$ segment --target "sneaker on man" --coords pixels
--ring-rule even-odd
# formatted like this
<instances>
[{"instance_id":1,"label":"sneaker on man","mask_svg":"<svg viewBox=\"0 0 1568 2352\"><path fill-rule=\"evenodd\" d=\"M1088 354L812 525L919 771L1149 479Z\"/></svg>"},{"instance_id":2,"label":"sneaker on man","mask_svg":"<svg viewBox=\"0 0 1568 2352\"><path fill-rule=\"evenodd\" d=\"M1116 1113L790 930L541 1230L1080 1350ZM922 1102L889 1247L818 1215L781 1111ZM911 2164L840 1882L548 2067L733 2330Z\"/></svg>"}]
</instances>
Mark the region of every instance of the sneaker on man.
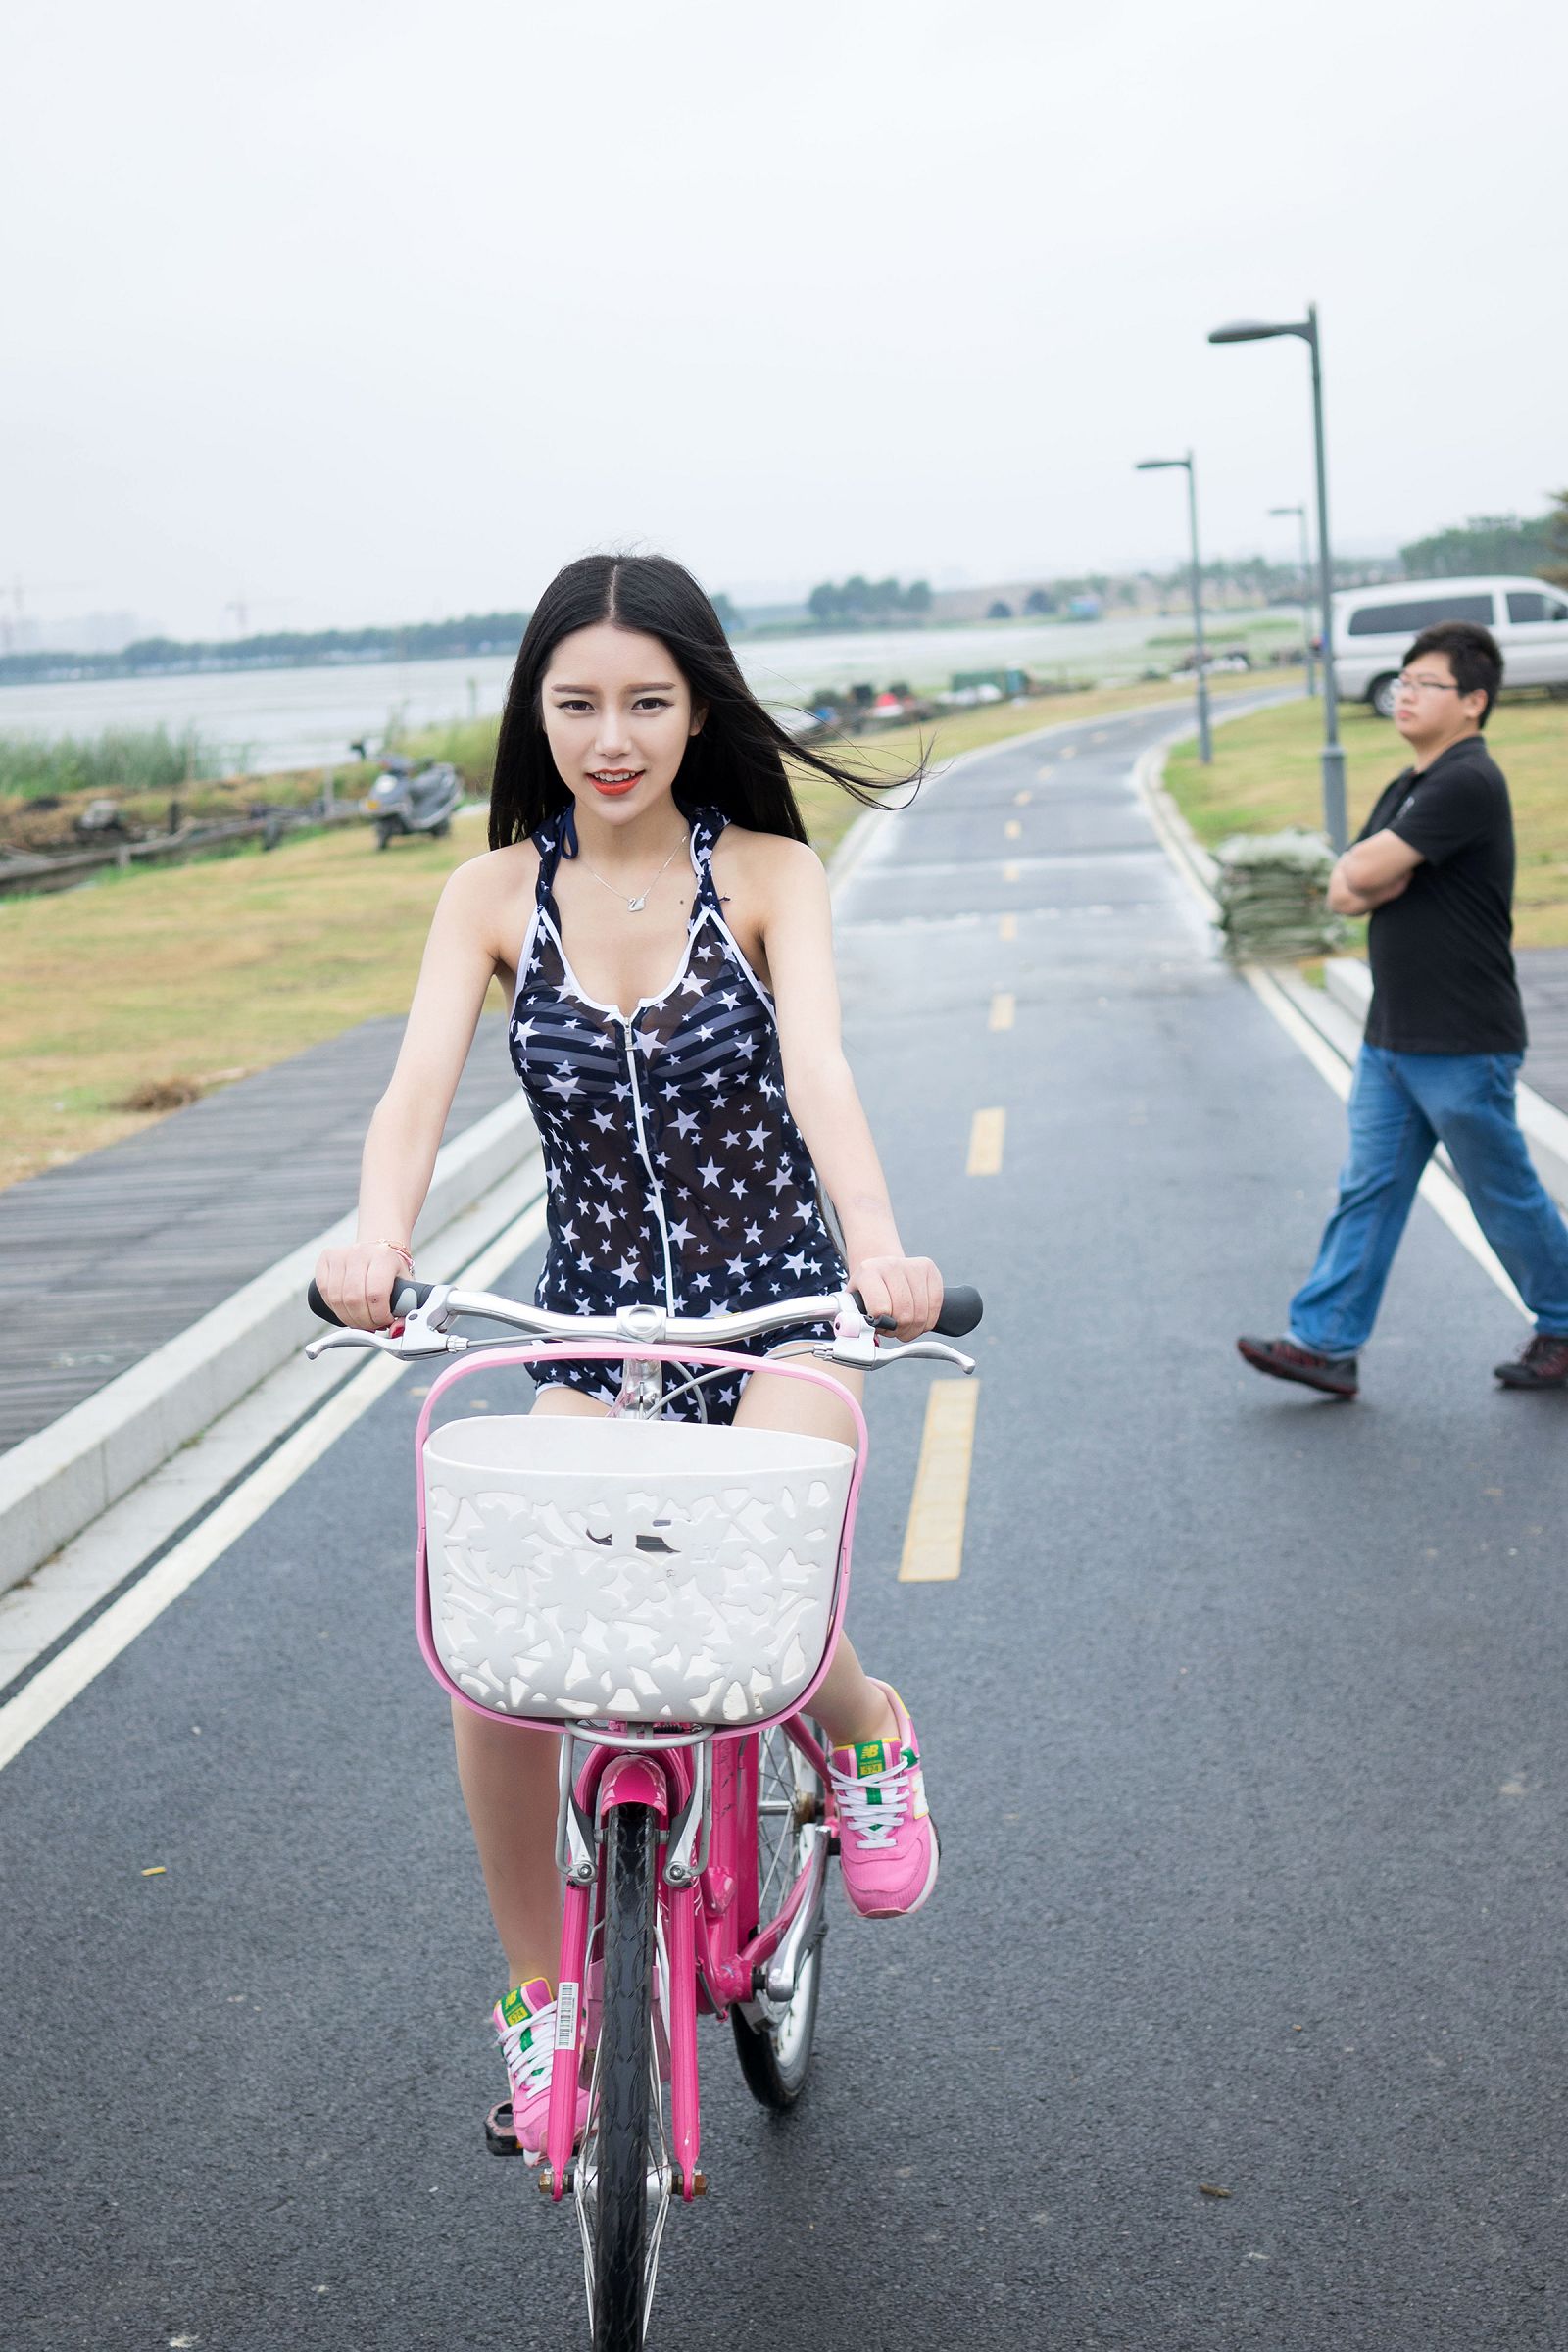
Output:
<instances>
[{"instance_id":1,"label":"sneaker on man","mask_svg":"<svg viewBox=\"0 0 1568 2352\"><path fill-rule=\"evenodd\" d=\"M1519 1389L1568 1388L1568 1337L1538 1333L1526 1346L1519 1357L1494 1366L1494 1377L1505 1387Z\"/></svg>"},{"instance_id":2,"label":"sneaker on man","mask_svg":"<svg viewBox=\"0 0 1568 2352\"><path fill-rule=\"evenodd\" d=\"M530 2166L538 2164L545 2146L557 2024L557 2002L544 1979L536 1979L504 1994L491 2015L507 2065L512 2096L491 2110L486 2120L486 2139L495 2154L521 2152ZM580 2134L587 2120L588 2092L580 2086L577 2095L576 2132Z\"/></svg>"},{"instance_id":3,"label":"sneaker on man","mask_svg":"<svg viewBox=\"0 0 1568 2352\"><path fill-rule=\"evenodd\" d=\"M897 1738L863 1741L830 1750L828 1766L838 1815L841 1870L846 1893L855 1910L868 1917L900 1916L917 1911L930 1894L938 1873L939 1845L925 1797L918 1740L906 1710L890 1685L877 1684L888 1695L897 1728Z\"/></svg>"},{"instance_id":4,"label":"sneaker on man","mask_svg":"<svg viewBox=\"0 0 1568 2352\"><path fill-rule=\"evenodd\" d=\"M1267 1339L1243 1336L1236 1341L1237 1348L1243 1358L1260 1372L1348 1399L1355 1397L1358 1392L1358 1365L1356 1357L1328 1355L1303 1348L1288 1338Z\"/></svg>"}]
</instances>

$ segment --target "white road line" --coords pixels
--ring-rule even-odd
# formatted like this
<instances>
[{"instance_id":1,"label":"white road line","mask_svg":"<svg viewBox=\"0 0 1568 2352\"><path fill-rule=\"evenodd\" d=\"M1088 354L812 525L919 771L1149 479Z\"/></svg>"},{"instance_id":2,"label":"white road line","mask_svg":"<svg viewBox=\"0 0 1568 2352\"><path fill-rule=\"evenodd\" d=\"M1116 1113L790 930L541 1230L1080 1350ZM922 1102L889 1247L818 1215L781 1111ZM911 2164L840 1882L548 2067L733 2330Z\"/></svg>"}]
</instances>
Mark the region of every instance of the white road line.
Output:
<instances>
[{"instance_id":1,"label":"white road line","mask_svg":"<svg viewBox=\"0 0 1568 2352\"><path fill-rule=\"evenodd\" d=\"M0 1712L0 1770L4 1767L263 1515L330 1446L392 1388L406 1367L388 1357L374 1362L335 1396L184 1539L41 1670ZM470 1287L485 1289L543 1229L546 1210L543 1198L535 1201L457 1277Z\"/></svg>"}]
</instances>

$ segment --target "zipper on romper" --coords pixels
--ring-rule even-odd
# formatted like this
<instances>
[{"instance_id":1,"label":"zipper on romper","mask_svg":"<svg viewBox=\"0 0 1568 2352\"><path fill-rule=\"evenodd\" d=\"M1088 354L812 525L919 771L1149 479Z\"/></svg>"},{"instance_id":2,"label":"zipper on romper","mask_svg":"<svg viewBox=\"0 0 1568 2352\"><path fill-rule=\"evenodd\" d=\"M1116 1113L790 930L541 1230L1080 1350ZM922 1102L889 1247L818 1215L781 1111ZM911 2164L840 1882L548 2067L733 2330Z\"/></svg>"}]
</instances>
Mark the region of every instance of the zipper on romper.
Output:
<instances>
[{"instance_id":1,"label":"zipper on romper","mask_svg":"<svg viewBox=\"0 0 1568 2352\"><path fill-rule=\"evenodd\" d=\"M662 1193L648 1145L636 1059L636 1036L631 1019L620 1015L625 1037L625 1052L639 1154L650 1184L650 1198L661 1235L664 1271L666 1312L676 1312L668 1229Z\"/></svg>"}]
</instances>

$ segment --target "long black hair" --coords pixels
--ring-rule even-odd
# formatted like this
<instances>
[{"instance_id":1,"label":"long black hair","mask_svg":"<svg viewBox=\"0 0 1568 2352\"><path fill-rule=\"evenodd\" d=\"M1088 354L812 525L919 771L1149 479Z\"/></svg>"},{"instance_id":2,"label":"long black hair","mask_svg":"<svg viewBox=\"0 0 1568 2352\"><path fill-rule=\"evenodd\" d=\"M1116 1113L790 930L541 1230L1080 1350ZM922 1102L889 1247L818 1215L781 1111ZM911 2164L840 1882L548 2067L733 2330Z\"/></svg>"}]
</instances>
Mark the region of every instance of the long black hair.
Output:
<instances>
[{"instance_id":1,"label":"long black hair","mask_svg":"<svg viewBox=\"0 0 1568 2352\"><path fill-rule=\"evenodd\" d=\"M741 672L713 605L691 573L670 558L646 555L592 555L567 564L552 580L531 615L516 659L501 721L490 806L489 844L493 850L524 840L572 799L555 765L543 724L542 684L551 657L563 637L604 621L657 638L666 647L707 717L688 743L675 783L676 803L687 812L712 807L751 829L806 840L807 831L788 777L787 760L811 769L868 806L896 784L918 782L924 762L904 776L878 780L793 739L753 694Z\"/></svg>"}]
</instances>

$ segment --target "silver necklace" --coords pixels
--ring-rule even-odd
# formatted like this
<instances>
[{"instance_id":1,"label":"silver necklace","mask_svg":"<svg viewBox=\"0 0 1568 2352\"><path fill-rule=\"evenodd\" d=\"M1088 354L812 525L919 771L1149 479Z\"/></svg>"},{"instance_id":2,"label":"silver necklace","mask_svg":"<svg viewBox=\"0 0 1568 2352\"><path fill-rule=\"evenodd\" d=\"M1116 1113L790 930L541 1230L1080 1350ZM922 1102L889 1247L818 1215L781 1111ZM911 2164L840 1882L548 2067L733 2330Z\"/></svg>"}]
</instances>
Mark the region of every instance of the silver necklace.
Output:
<instances>
[{"instance_id":1,"label":"silver necklace","mask_svg":"<svg viewBox=\"0 0 1568 2352\"><path fill-rule=\"evenodd\" d=\"M685 844L684 840L673 848L650 882L639 895L628 896L617 886L610 883L579 856L580 861L589 875L613 895L622 900L628 912L644 911L652 891Z\"/></svg>"}]
</instances>

